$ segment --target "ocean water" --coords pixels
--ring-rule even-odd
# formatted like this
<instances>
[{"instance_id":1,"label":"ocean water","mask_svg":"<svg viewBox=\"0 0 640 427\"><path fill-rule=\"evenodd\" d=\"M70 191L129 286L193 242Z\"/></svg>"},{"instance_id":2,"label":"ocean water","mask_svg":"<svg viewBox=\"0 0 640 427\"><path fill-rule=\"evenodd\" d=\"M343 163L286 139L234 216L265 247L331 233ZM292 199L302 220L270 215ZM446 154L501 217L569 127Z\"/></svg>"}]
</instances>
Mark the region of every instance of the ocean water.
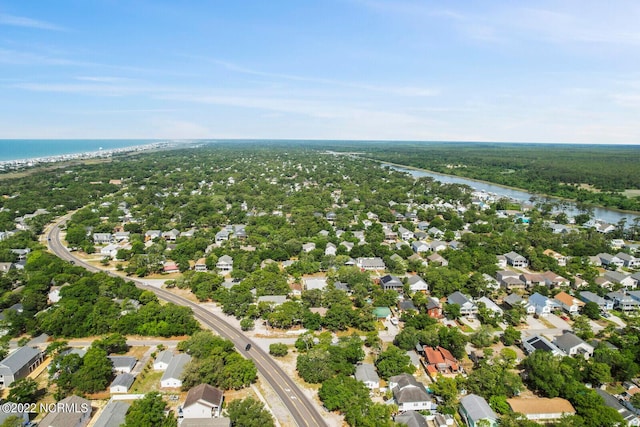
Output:
<instances>
[{"instance_id":1,"label":"ocean water","mask_svg":"<svg viewBox=\"0 0 640 427\"><path fill-rule=\"evenodd\" d=\"M140 139L126 140L31 140L24 139L16 140L0 139L0 161L18 160L79 153L99 151L101 149L105 150L122 148L148 144L156 142L162 142L162 140L144 140Z\"/></svg>"}]
</instances>

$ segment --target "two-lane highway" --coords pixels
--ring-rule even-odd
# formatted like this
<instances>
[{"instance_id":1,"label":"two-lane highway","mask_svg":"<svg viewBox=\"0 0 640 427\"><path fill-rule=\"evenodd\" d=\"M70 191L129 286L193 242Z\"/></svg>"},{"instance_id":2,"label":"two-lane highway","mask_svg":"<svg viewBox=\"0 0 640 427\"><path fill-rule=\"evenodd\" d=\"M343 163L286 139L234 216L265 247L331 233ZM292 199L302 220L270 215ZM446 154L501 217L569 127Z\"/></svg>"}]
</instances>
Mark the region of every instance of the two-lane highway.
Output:
<instances>
[{"instance_id":1,"label":"two-lane highway","mask_svg":"<svg viewBox=\"0 0 640 427\"><path fill-rule=\"evenodd\" d=\"M215 331L221 336L232 341L240 353L254 361L260 374L279 396L298 426L321 427L328 426L308 397L302 392L298 386L268 354L222 318L208 311L197 304L163 289L149 286L138 280L127 278L136 284L139 288L151 291L163 300L191 308L196 318L203 324ZM94 272L103 271L117 277L122 277L91 265L76 257L62 244L60 237L60 226L65 220L65 216L52 225L47 234L47 241L49 249L59 257ZM249 351L244 350L248 344L252 344Z\"/></svg>"}]
</instances>

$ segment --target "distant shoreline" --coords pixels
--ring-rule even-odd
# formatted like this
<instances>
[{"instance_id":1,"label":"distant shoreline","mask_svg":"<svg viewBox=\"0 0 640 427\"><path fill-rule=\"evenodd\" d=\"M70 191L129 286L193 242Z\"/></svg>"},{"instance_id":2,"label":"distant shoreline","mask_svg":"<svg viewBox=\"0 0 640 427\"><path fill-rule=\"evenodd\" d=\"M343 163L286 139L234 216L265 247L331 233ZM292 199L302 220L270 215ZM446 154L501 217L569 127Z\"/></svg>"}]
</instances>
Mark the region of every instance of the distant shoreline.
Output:
<instances>
[{"instance_id":1,"label":"distant shoreline","mask_svg":"<svg viewBox=\"0 0 640 427\"><path fill-rule=\"evenodd\" d=\"M18 171L46 164L79 161L90 159L103 158L110 158L118 154L122 154L140 152L160 149L169 147L172 144L169 142L156 142L117 148L112 148L82 152L35 157L31 158L7 160L0 161L0 172Z\"/></svg>"}]
</instances>

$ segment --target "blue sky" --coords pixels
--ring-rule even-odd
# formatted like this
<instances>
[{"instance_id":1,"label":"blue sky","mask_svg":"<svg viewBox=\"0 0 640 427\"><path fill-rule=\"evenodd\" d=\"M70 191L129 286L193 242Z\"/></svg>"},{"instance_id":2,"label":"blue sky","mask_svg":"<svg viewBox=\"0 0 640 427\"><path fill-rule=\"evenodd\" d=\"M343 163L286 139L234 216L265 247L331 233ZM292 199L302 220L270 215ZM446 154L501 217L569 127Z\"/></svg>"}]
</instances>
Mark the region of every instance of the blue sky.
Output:
<instances>
[{"instance_id":1,"label":"blue sky","mask_svg":"<svg viewBox=\"0 0 640 427\"><path fill-rule=\"evenodd\" d=\"M640 143L640 3L636 0L539 0L534 2L381 0L265 1L62 0L0 1L0 138L246 138L443 140L617 143Z\"/></svg>"}]
</instances>

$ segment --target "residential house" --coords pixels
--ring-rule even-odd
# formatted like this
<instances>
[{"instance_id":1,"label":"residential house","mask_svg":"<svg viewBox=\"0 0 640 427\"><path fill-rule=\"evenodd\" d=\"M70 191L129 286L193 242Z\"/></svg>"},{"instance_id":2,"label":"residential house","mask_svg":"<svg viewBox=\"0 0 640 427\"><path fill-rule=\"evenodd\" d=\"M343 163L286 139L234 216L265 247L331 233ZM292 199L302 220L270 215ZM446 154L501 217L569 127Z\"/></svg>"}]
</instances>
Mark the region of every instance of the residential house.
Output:
<instances>
[{"instance_id":1,"label":"residential house","mask_svg":"<svg viewBox=\"0 0 640 427\"><path fill-rule=\"evenodd\" d=\"M418 222L417 226L420 231L427 231L429 228L429 222L425 221L422 221Z\"/></svg>"},{"instance_id":2,"label":"residential house","mask_svg":"<svg viewBox=\"0 0 640 427\"><path fill-rule=\"evenodd\" d=\"M110 386L110 394L127 393L129 389L135 380L135 378L132 374L128 373L119 373L112 382Z\"/></svg>"},{"instance_id":3,"label":"residential house","mask_svg":"<svg viewBox=\"0 0 640 427\"><path fill-rule=\"evenodd\" d=\"M443 237L445 233L441 230L436 227L432 227L427 230L428 234L437 239L437 238L441 238Z\"/></svg>"},{"instance_id":4,"label":"residential house","mask_svg":"<svg viewBox=\"0 0 640 427\"><path fill-rule=\"evenodd\" d=\"M166 239L164 240L175 242L180 235L180 233L177 229L173 229L162 233L162 238Z\"/></svg>"},{"instance_id":5,"label":"residential house","mask_svg":"<svg viewBox=\"0 0 640 427\"><path fill-rule=\"evenodd\" d=\"M13 264L10 262L0 262L0 273L6 273L12 269L13 268Z\"/></svg>"},{"instance_id":6,"label":"residential house","mask_svg":"<svg viewBox=\"0 0 640 427\"><path fill-rule=\"evenodd\" d=\"M400 226L398 229L398 232L402 240L407 241L408 241L414 238L414 232L413 232L409 230L404 227Z\"/></svg>"},{"instance_id":7,"label":"residential house","mask_svg":"<svg viewBox=\"0 0 640 427\"><path fill-rule=\"evenodd\" d=\"M373 271L377 270L382 271L386 270L386 266L382 258L378 257L370 257L366 258L356 258L356 266L362 270Z\"/></svg>"},{"instance_id":8,"label":"residential house","mask_svg":"<svg viewBox=\"0 0 640 427\"><path fill-rule=\"evenodd\" d=\"M530 288L536 286L545 285L546 283L545 279L543 275L538 273L524 273L519 275L519 279L525 283L526 287Z\"/></svg>"},{"instance_id":9,"label":"residential house","mask_svg":"<svg viewBox=\"0 0 640 427\"><path fill-rule=\"evenodd\" d=\"M535 313L541 316L546 316L550 314L552 310L556 305L552 300L536 292L529 297L528 301L535 309Z\"/></svg>"},{"instance_id":10,"label":"residential house","mask_svg":"<svg viewBox=\"0 0 640 427\"><path fill-rule=\"evenodd\" d=\"M498 417L484 398L475 394L469 394L460 398L460 403L459 412L468 427L478 427L479 425L489 427L494 427L498 425Z\"/></svg>"},{"instance_id":11,"label":"residential house","mask_svg":"<svg viewBox=\"0 0 640 427\"><path fill-rule=\"evenodd\" d=\"M623 252L619 252L621 253L614 255L623 261L623 266L627 268L633 269L637 269L640 268L640 258L637 258L633 256Z\"/></svg>"},{"instance_id":12,"label":"residential house","mask_svg":"<svg viewBox=\"0 0 640 427\"><path fill-rule=\"evenodd\" d=\"M429 251L430 249L430 245L423 241L415 241L411 243L412 250L416 253L424 253Z\"/></svg>"},{"instance_id":13,"label":"residential house","mask_svg":"<svg viewBox=\"0 0 640 427\"><path fill-rule=\"evenodd\" d=\"M206 264L206 259L204 258L200 258L195 262L194 266L194 270L198 272L205 272L208 270Z\"/></svg>"},{"instance_id":14,"label":"residential house","mask_svg":"<svg viewBox=\"0 0 640 427\"><path fill-rule=\"evenodd\" d=\"M201 384L188 391L185 401L182 407L182 411L184 419L202 419L219 417L223 401L223 391L208 384Z\"/></svg>"},{"instance_id":15,"label":"residential house","mask_svg":"<svg viewBox=\"0 0 640 427\"><path fill-rule=\"evenodd\" d=\"M628 296L629 296L633 299L639 302L640 304L640 291L636 290L637 291L631 291L627 292Z\"/></svg>"},{"instance_id":16,"label":"residential house","mask_svg":"<svg viewBox=\"0 0 640 427\"><path fill-rule=\"evenodd\" d=\"M401 280L395 276L391 275L386 275L380 278L380 284L383 290L392 290L400 292L403 290L403 284Z\"/></svg>"},{"instance_id":17,"label":"residential house","mask_svg":"<svg viewBox=\"0 0 640 427\"><path fill-rule=\"evenodd\" d=\"M306 253L308 253L312 251L316 248L316 244L312 242L310 242L302 245L302 251Z\"/></svg>"},{"instance_id":18,"label":"residential house","mask_svg":"<svg viewBox=\"0 0 640 427\"><path fill-rule=\"evenodd\" d=\"M303 279L304 283L304 286L306 290L315 290L313 289L323 290L328 286L326 277L310 277L312 278L307 278Z\"/></svg>"},{"instance_id":19,"label":"residential house","mask_svg":"<svg viewBox=\"0 0 640 427\"><path fill-rule=\"evenodd\" d=\"M169 350L164 350L157 354L153 364L153 370L165 371L168 367L171 360L174 356L173 352Z\"/></svg>"},{"instance_id":20,"label":"residential house","mask_svg":"<svg viewBox=\"0 0 640 427\"><path fill-rule=\"evenodd\" d=\"M398 302L398 307L399 311L404 312L412 311L417 312L418 310L417 308L411 299L404 299Z\"/></svg>"},{"instance_id":21,"label":"residential house","mask_svg":"<svg viewBox=\"0 0 640 427\"><path fill-rule=\"evenodd\" d=\"M328 256L335 256L337 252L337 248L336 245L330 242L327 244L325 248L325 255Z\"/></svg>"},{"instance_id":22,"label":"residential house","mask_svg":"<svg viewBox=\"0 0 640 427\"><path fill-rule=\"evenodd\" d=\"M425 369L431 378L435 379L437 375L450 374L456 374L461 372L460 362L451 354L449 350L439 346L434 348L435 347L423 346L424 356L424 363Z\"/></svg>"},{"instance_id":23,"label":"residential house","mask_svg":"<svg viewBox=\"0 0 640 427\"><path fill-rule=\"evenodd\" d=\"M516 268L524 268L528 267L528 260L524 257L517 253L513 251L505 254L504 255L507 261L507 264L512 266Z\"/></svg>"},{"instance_id":24,"label":"residential house","mask_svg":"<svg viewBox=\"0 0 640 427\"><path fill-rule=\"evenodd\" d=\"M606 299L592 292L588 291L583 291L578 295L582 301L586 303L590 302L594 302L599 305L601 311L608 311L612 309L614 305L612 300Z\"/></svg>"},{"instance_id":25,"label":"residential house","mask_svg":"<svg viewBox=\"0 0 640 427\"><path fill-rule=\"evenodd\" d=\"M356 368L354 376L356 380L363 382L368 389L372 390L376 390L380 388L380 379L373 364L361 363L356 366Z\"/></svg>"},{"instance_id":26,"label":"residential house","mask_svg":"<svg viewBox=\"0 0 640 427\"><path fill-rule=\"evenodd\" d=\"M442 266L448 266L448 260L447 260L439 254L438 253L434 253L427 257L427 261L431 263L436 263Z\"/></svg>"},{"instance_id":27,"label":"residential house","mask_svg":"<svg viewBox=\"0 0 640 427\"><path fill-rule=\"evenodd\" d=\"M223 229L216 233L215 237L215 241L216 243L220 243L226 241L228 241L230 236L230 232L225 229Z\"/></svg>"},{"instance_id":28,"label":"residential house","mask_svg":"<svg viewBox=\"0 0 640 427\"><path fill-rule=\"evenodd\" d=\"M613 302L614 309L615 309L627 312L631 311L636 310L640 307L640 302L635 299L629 295L625 293L621 292L610 292L605 295L607 299Z\"/></svg>"},{"instance_id":29,"label":"residential house","mask_svg":"<svg viewBox=\"0 0 640 427\"><path fill-rule=\"evenodd\" d=\"M431 251L433 252L437 252L441 251L446 250L448 246L446 242L435 240L436 241L432 241L429 245Z\"/></svg>"},{"instance_id":30,"label":"residential house","mask_svg":"<svg viewBox=\"0 0 640 427\"><path fill-rule=\"evenodd\" d=\"M585 303L563 291L555 295L553 299L564 311L570 314L578 314L579 312L585 304Z\"/></svg>"},{"instance_id":31,"label":"residential house","mask_svg":"<svg viewBox=\"0 0 640 427\"><path fill-rule=\"evenodd\" d=\"M596 392L603 398L605 405L617 411L621 415L625 422L629 426L640 426L640 417L625 407L616 397L605 391L600 389L596 389Z\"/></svg>"},{"instance_id":32,"label":"residential house","mask_svg":"<svg viewBox=\"0 0 640 427\"><path fill-rule=\"evenodd\" d=\"M285 295L264 295L257 298L257 303L260 304L261 302L265 302L270 304L273 307L280 305L287 301L287 296Z\"/></svg>"},{"instance_id":33,"label":"residential house","mask_svg":"<svg viewBox=\"0 0 640 427\"><path fill-rule=\"evenodd\" d=\"M624 266L624 261L616 256L606 253L599 253L597 256L600 262L600 264L609 268L620 268Z\"/></svg>"},{"instance_id":34,"label":"residential house","mask_svg":"<svg viewBox=\"0 0 640 427\"><path fill-rule=\"evenodd\" d=\"M427 421L424 415L416 411L410 410L412 411L407 411L396 416L394 420L396 424L400 424L405 425L408 427L428 427Z\"/></svg>"},{"instance_id":35,"label":"residential house","mask_svg":"<svg viewBox=\"0 0 640 427\"><path fill-rule=\"evenodd\" d=\"M191 356L185 353L181 353L174 356L171 360L161 379L160 383L162 388L177 388L182 386L182 374L186 365L191 361Z\"/></svg>"},{"instance_id":36,"label":"residential house","mask_svg":"<svg viewBox=\"0 0 640 427\"><path fill-rule=\"evenodd\" d=\"M550 288L554 288L562 286L569 286L571 282L567 279L551 271L547 271L541 274L544 277L546 286Z\"/></svg>"},{"instance_id":37,"label":"residential house","mask_svg":"<svg viewBox=\"0 0 640 427\"><path fill-rule=\"evenodd\" d=\"M163 265L163 272L167 274L176 273L180 272L178 265L173 261L165 261Z\"/></svg>"},{"instance_id":38,"label":"residential house","mask_svg":"<svg viewBox=\"0 0 640 427\"><path fill-rule=\"evenodd\" d=\"M219 258L217 264L216 262L216 267L220 272L224 272L227 273L232 271L233 269L233 258L228 255L224 255Z\"/></svg>"},{"instance_id":39,"label":"residential house","mask_svg":"<svg viewBox=\"0 0 640 427\"><path fill-rule=\"evenodd\" d=\"M160 238L162 234L163 233L159 230L149 230L145 232L145 242L152 241L157 238Z\"/></svg>"},{"instance_id":40,"label":"residential house","mask_svg":"<svg viewBox=\"0 0 640 427\"><path fill-rule=\"evenodd\" d=\"M567 257L551 249L546 249L548 250L543 251L543 254L552 258L556 260L559 266L563 267L566 266L567 261Z\"/></svg>"},{"instance_id":41,"label":"residential house","mask_svg":"<svg viewBox=\"0 0 640 427\"><path fill-rule=\"evenodd\" d=\"M19 348L11 353L0 362L0 388L8 387L15 381L25 377L39 366L44 361L44 353L40 350L34 347L25 346Z\"/></svg>"},{"instance_id":42,"label":"residential house","mask_svg":"<svg viewBox=\"0 0 640 427\"><path fill-rule=\"evenodd\" d=\"M428 285L421 277L417 275L412 275L414 276L410 276L407 280L408 285L411 292L427 292L429 289Z\"/></svg>"},{"instance_id":43,"label":"residential house","mask_svg":"<svg viewBox=\"0 0 640 427\"><path fill-rule=\"evenodd\" d=\"M417 381L412 375L406 374L399 375L390 377L388 382L394 398L396 405L398 405L399 412L403 412L411 410L418 411L428 411L436 409L437 406L430 395L427 392L423 384Z\"/></svg>"},{"instance_id":44,"label":"residential house","mask_svg":"<svg viewBox=\"0 0 640 427\"><path fill-rule=\"evenodd\" d=\"M124 231L119 231L114 233L113 234L113 239L117 242L121 242L129 240L130 234L130 232Z\"/></svg>"},{"instance_id":45,"label":"residential house","mask_svg":"<svg viewBox=\"0 0 640 427\"><path fill-rule=\"evenodd\" d=\"M92 410L91 405L91 401L75 395L71 395L59 401L57 404L66 409L63 411L54 411L50 412L40 421L38 425L44 427L82 427L87 426L91 418L91 414Z\"/></svg>"},{"instance_id":46,"label":"residential house","mask_svg":"<svg viewBox=\"0 0 640 427\"><path fill-rule=\"evenodd\" d=\"M623 273L616 271L606 271L603 277L610 282L622 285L626 289L632 288L636 286L636 281L628 274Z\"/></svg>"},{"instance_id":47,"label":"residential house","mask_svg":"<svg viewBox=\"0 0 640 427\"><path fill-rule=\"evenodd\" d=\"M383 320L381 319L387 320L391 318L391 311L389 307L375 307L373 310L373 314L376 319L379 320Z\"/></svg>"},{"instance_id":48,"label":"residential house","mask_svg":"<svg viewBox=\"0 0 640 427\"><path fill-rule=\"evenodd\" d=\"M107 356L111 362L113 367L114 372L121 373L131 373L137 362L137 358L130 356Z\"/></svg>"},{"instance_id":49,"label":"residential house","mask_svg":"<svg viewBox=\"0 0 640 427\"><path fill-rule=\"evenodd\" d=\"M537 350L548 351L557 356L564 356L564 352L544 337L539 335L535 335L522 340L522 344L524 349L527 354L530 354Z\"/></svg>"},{"instance_id":50,"label":"residential house","mask_svg":"<svg viewBox=\"0 0 640 427\"><path fill-rule=\"evenodd\" d=\"M100 249L100 255L114 259L115 259L118 254L118 251L122 248L121 246L114 243L112 243Z\"/></svg>"},{"instance_id":51,"label":"residential house","mask_svg":"<svg viewBox=\"0 0 640 427\"><path fill-rule=\"evenodd\" d=\"M503 315L503 310L493 301L487 297L483 296L476 301L477 304L483 303L487 309L488 309L501 316Z\"/></svg>"},{"instance_id":52,"label":"residential house","mask_svg":"<svg viewBox=\"0 0 640 427\"><path fill-rule=\"evenodd\" d=\"M131 404L129 402L116 400L110 400L104 408L99 413L92 427L118 427L125 423L126 414Z\"/></svg>"},{"instance_id":53,"label":"residential house","mask_svg":"<svg viewBox=\"0 0 640 427\"><path fill-rule=\"evenodd\" d=\"M347 250L345 251L349 252L353 249L354 245L354 243L347 241L342 241L341 243L340 241L340 246L342 246Z\"/></svg>"},{"instance_id":54,"label":"residential house","mask_svg":"<svg viewBox=\"0 0 640 427\"><path fill-rule=\"evenodd\" d=\"M429 297L426 309L429 317L439 319L443 317L443 313L442 306L439 300L433 297Z\"/></svg>"},{"instance_id":55,"label":"residential house","mask_svg":"<svg viewBox=\"0 0 640 427\"><path fill-rule=\"evenodd\" d=\"M513 412L520 413L524 415L529 420L541 423L545 423L563 418L565 416L574 415L576 411L568 400L560 398L545 398L534 397L530 398L516 398L506 399Z\"/></svg>"},{"instance_id":56,"label":"residential house","mask_svg":"<svg viewBox=\"0 0 640 427\"><path fill-rule=\"evenodd\" d=\"M523 306L525 308L525 312L529 315L533 315L535 312L535 307L531 305L528 301L524 299L518 294L512 293L503 299L504 305L509 308L513 308L519 305Z\"/></svg>"},{"instance_id":57,"label":"residential house","mask_svg":"<svg viewBox=\"0 0 640 427\"><path fill-rule=\"evenodd\" d=\"M496 258L496 265L500 268L506 268L507 266L507 260L505 256L503 255L497 255Z\"/></svg>"},{"instance_id":58,"label":"residential house","mask_svg":"<svg viewBox=\"0 0 640 427\"><path fill-rule=\"evenodd\" d=\"M478 311L477 305L473 301L471 298L465 295L458 291L456 291L447 297L447 304L456 304L460 306L460 313L462 316L466 316L470 317L476 315Z\"/></svg>"},{"instance_id":59,"label":"residential house","mask_svg":"<svg viewBox=\"0 0 640 427\"><path fill-rule=\"evenodd\" d=\"M563 334L554 338L554 344L568 356L574 356L578 355L588 359L593 356L594 347L572 333L567 331Z\"/></svg>"},{"instance_id":60,"label":"residential house","mask_svg":"<svg viewBox=\"0 0 640 427\"><path fill-rule=\"evenodd\" d=\"M113 237L111 233L94 233L93 236L93 240L94 244L107 244L112 242L113 241Z\"/></svg>"}]
</instances>

